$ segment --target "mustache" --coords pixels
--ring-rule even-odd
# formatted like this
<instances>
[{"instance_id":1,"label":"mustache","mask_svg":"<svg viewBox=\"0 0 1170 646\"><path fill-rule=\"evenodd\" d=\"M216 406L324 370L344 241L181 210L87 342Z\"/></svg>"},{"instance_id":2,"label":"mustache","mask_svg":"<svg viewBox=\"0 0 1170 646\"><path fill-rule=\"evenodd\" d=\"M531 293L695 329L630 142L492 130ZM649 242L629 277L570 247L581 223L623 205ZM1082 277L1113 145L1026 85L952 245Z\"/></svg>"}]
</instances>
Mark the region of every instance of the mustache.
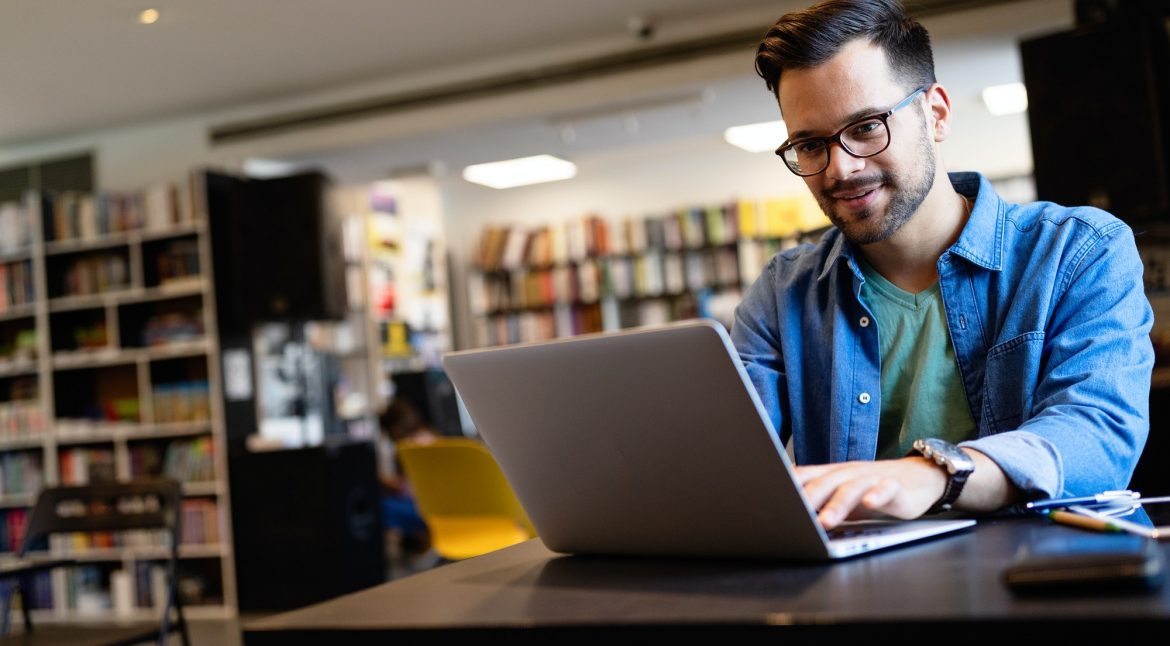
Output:
<instances>
[{"instance_id":1,"label":"mustache","mask_svg":"<svg viewBox=\"0 0 1170 646\"><path fill-rule=\"evenodd\" d=\"M885 184L892 183L892 178L886 173L882 172L871 176L852 178L837 181L829 185L822 189L823 196L830 199L835 199L833 194L858 192L862 190L872 189L880 185Z\"/></svg>"}]
</instances>

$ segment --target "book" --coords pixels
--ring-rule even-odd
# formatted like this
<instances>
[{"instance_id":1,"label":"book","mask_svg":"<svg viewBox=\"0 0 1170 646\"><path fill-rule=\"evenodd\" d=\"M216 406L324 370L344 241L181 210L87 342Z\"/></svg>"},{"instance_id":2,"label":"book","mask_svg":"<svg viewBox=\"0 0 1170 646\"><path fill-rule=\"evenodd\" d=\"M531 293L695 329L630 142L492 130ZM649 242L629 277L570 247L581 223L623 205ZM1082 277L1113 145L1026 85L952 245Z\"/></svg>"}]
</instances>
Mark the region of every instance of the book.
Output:
<instances>
[{"instance_id":1,"label":"book","mask_svg":"<svg viewBox=\"0 0 1170 646\"><path fill-rule=\"evenodd\" d=\"M527 247L529 236L528 232L518 227L511 227L508 231L507 237L499 264L500 268L509 270L518 269L524 265L525 253Z\"/></svg>"},{"instance_id":2,"label":"book","mask_svg":"<svg viewBox=\"0 0 1170 646\"><path fill-rule=\"evenodd\" d=\"M566 224L562 222L556 222L548 226L549 235L550 261L553 264L563 264L569 261L569 253Z\"/></svg>"},{"instance_id":3,"label":"book","mask_svg":"<svg viewBox=\"0 0 1170 646\"><path fill-rule=\"evenodd\" d=\"M687 287L687 282L684 272L682 255L678 253L670 252L663 255L663 280L665 292L669 294L681 294Z\"/></svg>"}]
</instances>

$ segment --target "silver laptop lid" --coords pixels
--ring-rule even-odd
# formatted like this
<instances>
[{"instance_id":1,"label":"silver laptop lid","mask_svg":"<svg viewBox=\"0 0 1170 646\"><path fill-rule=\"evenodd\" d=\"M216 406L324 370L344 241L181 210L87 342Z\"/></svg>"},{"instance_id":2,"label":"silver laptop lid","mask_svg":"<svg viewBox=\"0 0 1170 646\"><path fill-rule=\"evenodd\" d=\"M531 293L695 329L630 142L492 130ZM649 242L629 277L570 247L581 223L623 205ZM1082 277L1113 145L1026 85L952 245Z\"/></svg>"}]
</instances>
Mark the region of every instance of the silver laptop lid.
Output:
<instances>
[{"instance_id":1,"label":"silver laptop lid","mask_svg":"<svg viewBox=\"0 0 1170 646\"><path fill-rule=\"evenodd\" d=\"M554 551L577 553L824 559L829 556L826 538L792 476L790 463L721 324L697 320L540 343L450 353L442 363L545 544Z\"/></svg>"}]
</instances>

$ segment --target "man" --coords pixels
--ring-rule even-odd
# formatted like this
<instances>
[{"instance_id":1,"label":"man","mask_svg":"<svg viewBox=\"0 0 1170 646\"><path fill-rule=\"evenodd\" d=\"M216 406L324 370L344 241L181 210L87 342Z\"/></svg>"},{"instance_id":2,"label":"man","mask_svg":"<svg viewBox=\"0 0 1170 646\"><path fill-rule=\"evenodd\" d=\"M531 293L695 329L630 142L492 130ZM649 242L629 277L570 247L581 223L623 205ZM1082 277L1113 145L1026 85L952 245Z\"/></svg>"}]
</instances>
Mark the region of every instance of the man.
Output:
<instances>
[{"instance_id":1,"label":"man","mask_svg":"<svg viewBox=\"0 0 1170 646\"><path fill-rule=\"evenodd\" d=\"M1107 213L1088 207L1068 208L1049 203L1007 204L980 174L945 172L938 148L950 132L952 115L948 92L935 80L929 34L893 0L829 0L777 20L759 47L755 67L777 98L790 138L776 151L790 171L799 174L835 226L819 243L785 251L772 259L737 309L731 337L782 439L793 441L798 477L823 526L830 529L846 518L880 513L908 519L937 510L992 511L1022 500L1123 488L1128 482L1148 434L1148 399L1153 356L1149 335L1153 316L1143 290L1142 267L1130 228Z\"/></svg>"}]
</instances>

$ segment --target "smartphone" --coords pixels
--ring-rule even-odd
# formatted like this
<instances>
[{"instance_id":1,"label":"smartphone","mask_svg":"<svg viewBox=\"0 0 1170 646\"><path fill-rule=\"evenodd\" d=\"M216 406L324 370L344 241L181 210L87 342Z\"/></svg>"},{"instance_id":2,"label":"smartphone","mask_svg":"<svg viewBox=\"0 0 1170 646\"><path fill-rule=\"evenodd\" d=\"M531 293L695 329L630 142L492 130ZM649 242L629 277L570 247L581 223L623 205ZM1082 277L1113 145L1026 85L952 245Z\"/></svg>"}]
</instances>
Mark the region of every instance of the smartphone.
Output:
<instances>
[{"instance_id":1,"label":"smartphone","mask_svg":"<svg viewBox=\"0 0 1170 646\"><path fill-rule=\"evenodd\" d=\"M1014 559L1002 572L1003 582L1016 592L1065 592L1148 591L1160 588L1164 579L1164 560L1162 548L1155 540L1126 533L1109 533L1063 532L1041 537L1022 548Z\"/></svg>"}]
</instances>

